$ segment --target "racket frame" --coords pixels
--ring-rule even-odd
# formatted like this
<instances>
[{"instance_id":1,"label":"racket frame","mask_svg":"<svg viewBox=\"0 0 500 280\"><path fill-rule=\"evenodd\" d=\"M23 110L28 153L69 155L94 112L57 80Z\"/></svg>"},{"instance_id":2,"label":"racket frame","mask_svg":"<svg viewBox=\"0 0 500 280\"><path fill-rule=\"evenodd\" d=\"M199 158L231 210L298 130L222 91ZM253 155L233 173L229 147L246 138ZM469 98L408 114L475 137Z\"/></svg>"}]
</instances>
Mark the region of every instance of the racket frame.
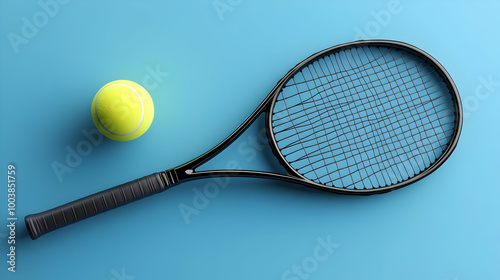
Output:
<instances>
[{"instance_id":1,"label":"racket frame","mask_svg":"<svg viewBox=\"0 0 500 280\"><path fill-rule=\"evenodd\" d=\"M229 136L216 146L204 154L193 160L182 165L167 171L174 185L181 181L210 177L252 177L283 180L322 190L343 194L369 195L388 192L411 184L429 175L442 165L450 156L457 146L462 127L463 110L457 88L448 72L436 59L424 51L412 45L403 42L391 40L362 40L341 44L315 53L296 65L281 79L267 96L248 118ZM411 178L392 185L377 188L365 189L354 189L342 188L320 184L308 179L294 169L285 158L280 151L273 132L272 123L272 113L278 96L282 89L290 79L313 61L318 60L334 51L338 52L344 49L374 45L391 48L400 48L419 56L430 63L442 77L452 96L455 107L455 128L450 142L441 156L428 168ZM267 137L273 153L287 172L287 174L280 174L260 171L242 170L222 170L194 171L198 167L218 154L238 138L262 113L266 114L265 120Z\"/></svg>"}]
</instances>

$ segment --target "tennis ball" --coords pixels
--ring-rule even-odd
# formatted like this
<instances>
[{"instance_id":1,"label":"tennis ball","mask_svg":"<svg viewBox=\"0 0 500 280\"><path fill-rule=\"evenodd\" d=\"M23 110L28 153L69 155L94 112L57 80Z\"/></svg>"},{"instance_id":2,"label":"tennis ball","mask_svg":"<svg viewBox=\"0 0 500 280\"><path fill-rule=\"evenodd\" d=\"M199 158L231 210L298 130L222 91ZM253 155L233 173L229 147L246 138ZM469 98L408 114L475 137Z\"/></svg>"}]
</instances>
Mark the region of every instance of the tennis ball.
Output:
<instances>
[{"instance_id":1,"label":"tennis ball","mask_svg":"<svg viewBox=\"0 0 500 280\"><path fill-rule=\"evenodd\" d=\"M105 85L98 91L93 100L91 108L91 112L94 124L102 134L111 139L119 141L128 141L137 138L146 132L152 123L154 115L154 105L151 97L147 91L141 86L134 82L126 80L116 80Z\"/></svg>"}]
</instances>

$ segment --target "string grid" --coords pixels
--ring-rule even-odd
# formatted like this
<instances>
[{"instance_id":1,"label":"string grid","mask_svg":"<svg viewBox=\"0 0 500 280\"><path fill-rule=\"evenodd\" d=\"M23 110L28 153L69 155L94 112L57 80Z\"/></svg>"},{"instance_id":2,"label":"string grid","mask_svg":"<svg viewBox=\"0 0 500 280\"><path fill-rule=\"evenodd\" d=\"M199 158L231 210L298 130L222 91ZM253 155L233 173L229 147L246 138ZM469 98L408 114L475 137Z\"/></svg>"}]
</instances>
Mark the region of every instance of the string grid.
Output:
<instances>
[{"instance_id":1,"label":"string grid","mask_svg":"<svg viewBox=\"0 0 500 280\"><path fill-rule=\"evenodd\" d=\"M455 103L445 80L428 61L420 56L403 49L379 46L365 46L348 48L328 54L310 63L292 77L277 96L272 113L272 130L279 150L291 167L308 179L321 184L338 188L361 189L370 189L388 186L410 179L428 168L441 156L451 141L455 128Z\"/></svg>"}]
</instances>

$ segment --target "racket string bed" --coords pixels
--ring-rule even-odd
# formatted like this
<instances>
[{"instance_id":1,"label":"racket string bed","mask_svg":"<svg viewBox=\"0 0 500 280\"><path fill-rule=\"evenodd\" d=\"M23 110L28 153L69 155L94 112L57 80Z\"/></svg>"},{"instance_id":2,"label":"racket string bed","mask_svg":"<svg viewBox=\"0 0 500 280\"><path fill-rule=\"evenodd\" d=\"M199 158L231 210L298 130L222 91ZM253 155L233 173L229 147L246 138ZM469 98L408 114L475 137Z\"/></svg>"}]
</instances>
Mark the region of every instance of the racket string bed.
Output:
<instances>
[{"instance_id":1,"label":"racket string bed","mask_svg":"<svg viewBox=\"0 0 500 280\"><path fill-rule=\"evenodd\" d=\"M388 83L395 83L395 87L387 89L382 93L390 93L396 95L402 92L401 91L395 92L395 88L400 89L400 85L395 82L398 75L400 79L402 75L401 70L397 69L399 70L395 73L389 73L389 75L385 75L384 78L388 79ZM387 139L383 139L382 144L379 148L382 148L384 156L388 156L386 155L391 152L391 149L384 149L388 146ZM397 113L401 113L405 110L401 110L401 104L398 100L397 105L393 104L392 109L395 105L399 110L393 110ZM390 133L391 139L398 136L398 134L394 133L394 131L385 130L389 135ZM400 155L396 155L395 161L396 160L403 163L404 160L403 158L402 160ZM403 71L409 72L408 71L407 63L404 59L403 61L405 68ZM396 166L396 176L398 172L400 174L402 174L401 170L399 170L400 166ZM394 172L394 166L383 166L390 169ZM404 165L401 166L405 169L406 174L409 174L407 167ZM401 85L406 88L405 91L408 92L408 88L406 83ZM400 120L396 118L395 121L399 124L397 125L401 125ZM384 62L382 62L388 65L389 65L387 61L383 55ZM374 67L380 67L381 69L385 68L381 65L379 64ZM418 133L421 133L420 128L421 127L417 125ZM409 99L412 103L412 105L416 106L413 101L414 100ZM403 180L408 178L398 178L399 181ZM412 79L412 88L416 87L415 86ZM389 115L387 113L386 115L386 119L389 119ZM413 139L415 142L414 136L415 135L410 135ZM419 96L419 101L422 101L421 96ZM390 123L390 126L393 127L394 123ZM383 72L384 74L389 71L384 70ZM393 58L395 58L394 57L391 52L389 52ZM410 117L414 120L416 119L412 116ZM414 169L411 171L415 172L415 168L411 168ZM378 105L380 109L380 101ZM379 133L378 137L382 137ZM393 140L390 144L394 144ZM378 63L378 60L373 61ZM390 97L386 94L385 98L386 97ZM371 91L373 91L370 89L366 89ZM423 105L423 102L419 103ZM370 124L374 125L374 122ZM381 164L378 161L377 164ZM372 61L370 64L373 65ZM417 67L417 71L420 72L418 69ZM364 108L364 103L363 106Z\"/></svg>"},{"instance_id":2,"label":"racket string bed","mask_svg":"<svg viewBox=\"0 0 500 280\"><path fill-rule=\"evenodd\" d=\"M342 188L375 188L391 185L417 175L431 164L443 153L455 129L455 111L447 86L433 67L424 60L403 50L377 47L362 47L349 49L327 55L306 66L290 80L277 99L273 115L274 136L284 157L300 174L319 183Z\"/></svg>"}]
</instances>

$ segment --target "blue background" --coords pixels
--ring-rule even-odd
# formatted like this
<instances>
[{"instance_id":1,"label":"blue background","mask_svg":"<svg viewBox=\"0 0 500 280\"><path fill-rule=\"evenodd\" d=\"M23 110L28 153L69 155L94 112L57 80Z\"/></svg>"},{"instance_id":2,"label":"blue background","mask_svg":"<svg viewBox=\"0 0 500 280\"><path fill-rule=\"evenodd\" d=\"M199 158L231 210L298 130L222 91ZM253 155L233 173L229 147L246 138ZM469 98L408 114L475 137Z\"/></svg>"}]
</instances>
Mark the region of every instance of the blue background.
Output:
<instances>
[{"instance_id":1,"label":"blue background","mask_svg":"<svg viewBox=\"0 0 500 280\"><path fill-rule=\"evenodd\" d=\"M453 280L500 279L500 239L498 170L500 151L499 145L500 89L498 18L500 3L493 1L252 1L245 0L195 1L72 1L65 3L42 1L0 1L0 163L5 187L7 164L14 163L17 169L17 212L16 273L7 272L7 190L0 191L0 279L262 279L402 279ZM211 179L186 183L163 193L106 213L51 233L35 241L29 239L22 218L127 181L181 164L210 149L236 128L255 108L284 74L299 61L319 50L361 37L399 40L413 44L427 51L442 63L454 79L464 102L464 127L458 147L449 160L432 175L408 187L391 193L367 197L344 196L305 189L285 183L256 179L231 179L220 186L217 193L196 208L196 194L218 183ZM155 118L148 132L136 140L128 142L98 141L86 155L68 165L66 158L70 150L75 150L88 140L82 132L94 130L90 112L92 99L101 86L115 79L128 79L144 84L155 102ZM264 126L258 122L225 152L207 164L207 168L223 168L230 162L246 169L280 170L258 135ZM332 241L337 245L324 261L314 259L319 239ZM58 178L53 167L55 161L71 169ZM178 209L192 206L198 213L186 217ZM290 273L294 265L308 268L302 276ZM37 23L36 31L26 29L27 22Z\"/></svg>"}]
</instances>

